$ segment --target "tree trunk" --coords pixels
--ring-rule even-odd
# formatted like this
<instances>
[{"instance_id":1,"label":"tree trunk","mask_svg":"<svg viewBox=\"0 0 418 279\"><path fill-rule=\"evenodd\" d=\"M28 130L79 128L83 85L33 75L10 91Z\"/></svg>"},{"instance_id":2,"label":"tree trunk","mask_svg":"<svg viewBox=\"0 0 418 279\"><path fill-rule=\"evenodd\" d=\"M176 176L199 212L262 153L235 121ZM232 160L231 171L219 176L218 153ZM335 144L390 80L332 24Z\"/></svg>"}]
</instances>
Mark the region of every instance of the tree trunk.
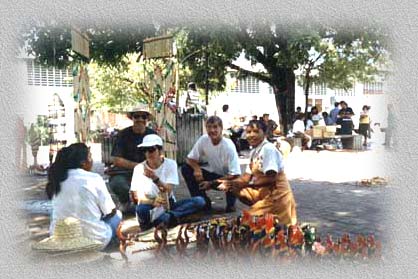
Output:
<instances>
[{"instance_id":1,"label":"tree trunk","mask_svg":"<svg viewBox=\"0 0 418 279\"><path fill-rule=\"evenodd\" d=\"M308 117L308 100L309 94L310 78L310 70L308 70L305 76L305 86L304 90L305 96L305 108L304 113L305 117L304 121L305 125L306 125Z\"/></svg>"},{"instance_id":2,"label":"tree trunk","mask_svg":"<svg viewBox=\"0 0 418 279\"><path fill-rule=\"evenodd\" d=\"M205 56L206 62L205 79L205 105L208 106L209 100L208 102L209 96L209 53L206 47Z\"/></svg>"},{"instance_id":3,"label":"tree trunk","mask_svg":"<svg viewBox=\"0 0 418 279\"><path fill-rule=\"evenodd\" d=\"M295 75L292 69L279 69L272 75L273 87L274 92L275 96L276 105L280 119L280 129L285 136L288 132L291 125L291 121L293 118L295 107L294 109L295 99Z\"/></svg>"}]
</instances>

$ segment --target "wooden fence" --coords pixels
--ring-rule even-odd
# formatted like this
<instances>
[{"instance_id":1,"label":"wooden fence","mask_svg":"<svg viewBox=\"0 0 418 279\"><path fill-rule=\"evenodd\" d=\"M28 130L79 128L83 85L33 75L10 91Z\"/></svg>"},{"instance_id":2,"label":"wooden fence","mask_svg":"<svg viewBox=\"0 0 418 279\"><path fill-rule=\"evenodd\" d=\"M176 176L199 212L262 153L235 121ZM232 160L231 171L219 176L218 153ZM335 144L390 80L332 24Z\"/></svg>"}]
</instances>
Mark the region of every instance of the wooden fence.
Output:
<instances>
[{"instance_id":1,"label":"wooden fence","mask_svg":"<svg viewBox=\"0 0 418 279\"><path fill-rule=\"evenodd\" d=\"M176 114L176 136L177 138L176 143L177 147L176 158L178 164L182 164L184 162L186 157L199 137L203 134L203 130L204 116L195 114L186 114L180 115ZM102 161L106 166L110 166L114 159L110 156L112 149L113 145L116 139L116 136L106 136L100 135L101 148L102 154Z\"/></svg>"},{"instance_id":2,"label":"wooden fence","mask_svg":"<svg viewBox=\"0 0 418 279\"><path fill-rule=\"evenodd\" d=\"M203 129L204 117L203 115L195 114L185 114L179 115L177 114L176 120L177 142L177 163L180 164L184 162L187 155L190 151L197 140L203 133Z\"/></svg>"}]
</instances>

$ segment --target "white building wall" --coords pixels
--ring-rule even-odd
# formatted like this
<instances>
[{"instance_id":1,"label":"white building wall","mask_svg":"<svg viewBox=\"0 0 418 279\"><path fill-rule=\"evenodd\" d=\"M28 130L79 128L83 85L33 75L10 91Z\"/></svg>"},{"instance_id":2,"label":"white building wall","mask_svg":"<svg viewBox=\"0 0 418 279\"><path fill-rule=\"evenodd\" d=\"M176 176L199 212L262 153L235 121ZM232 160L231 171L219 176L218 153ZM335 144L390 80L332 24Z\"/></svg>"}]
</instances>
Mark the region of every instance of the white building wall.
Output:
<instances>
[{"instance_id":1,"label":"white building wall","mask_svg":"<svg viewBox=\"0 0 418 279\"><path fill-rule=\"evenodd\" d=\"M278 123L279 121L279 117L275 101L274 94L270 93L269 86L267 83L263 83L259 82L260 93L247 93L225 92L218 92L211 95L207 109L208 115L212 115L217 114L222 111L222 107L224 104L228 104L230 114L234 117L246 116L248 122L252 115L262 116L264 113L268 113L272 119Z\"/></svg>"},{"instance_id":2,"label":"white building wall","mask_svg":"<svg viewBox=\"0 0 418 279\"><path fill-rule=\"evenodd\" d=\"M74 111L75 103L72 95L73 91L72 87L41 86L29 85L26 83L24 95L25 96L24 109L25 113L23 114L25 126L29 127L31 123L36 123L37 117L39 115L44 115L48 116L48 105L52 102L54 94L58 94L64 105L65 109L65 122L66 124L64 137L69 144L75 141L74 121ZM22 76L26 82L28 80L26 68L26 61L21 58L19 67L22 73Z\"/></svg>"},{"instance_id":3,"label":"white building wall","mask_svg":"<svg viewBox=\"0 0 418 279\"><path fill-rule=\"evenodd\" d=\"M221 92L213 93L209 101L208 110L208 115L212 115L221 112L223 104L229 104L229 111L234 117L247 116L247 121L253 115L262 116L263 113L269 113L271 118L278 123L279 117L276 106L274 95L270 89L268 83L260 83L260 93L249 93ZM353 119L356 129L358 126L359 115L364 104L371 106L370 115L373 123L380 122L382 127L386 127L387 103L387 92L385 89L383 94L373 95L374 94L367 95L363 94L363 84L356 84L354 90L354 95L346 94L344 96L340 95L334 90L327 88L326 95L309 95L315 105L315 100L322 100L322 111L329 111L334 108L334 102L345 101L352 108L355 113ZM300 106L304 112L305 104L305 95L302 87L295 84L295 107Z\"/></svg>"}]
</instances>

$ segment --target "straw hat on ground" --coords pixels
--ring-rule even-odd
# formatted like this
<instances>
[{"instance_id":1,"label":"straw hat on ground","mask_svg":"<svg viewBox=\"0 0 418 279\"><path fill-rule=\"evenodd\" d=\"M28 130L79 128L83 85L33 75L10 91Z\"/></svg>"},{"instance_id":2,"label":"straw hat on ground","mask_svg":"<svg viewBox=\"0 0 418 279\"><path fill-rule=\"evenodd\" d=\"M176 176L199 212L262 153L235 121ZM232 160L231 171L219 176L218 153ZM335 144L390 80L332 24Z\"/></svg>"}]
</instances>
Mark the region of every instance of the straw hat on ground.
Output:
<instances>
[{"instance_id":1,"label":"straw hat on ground","mask_svg":"<svg viewBox=\"0 0 418 279\"><path fill-rule=\"evenodd\" d=\"M77 251L96 250L102 247L103 245L100 241L92 240L83 236L80 222L78 219L71 217L66 217L68 218L58 220L55 226L54 232L52 236L32 245L33 249L42 251L51 252Z\"/></svg>"}]
</instances>

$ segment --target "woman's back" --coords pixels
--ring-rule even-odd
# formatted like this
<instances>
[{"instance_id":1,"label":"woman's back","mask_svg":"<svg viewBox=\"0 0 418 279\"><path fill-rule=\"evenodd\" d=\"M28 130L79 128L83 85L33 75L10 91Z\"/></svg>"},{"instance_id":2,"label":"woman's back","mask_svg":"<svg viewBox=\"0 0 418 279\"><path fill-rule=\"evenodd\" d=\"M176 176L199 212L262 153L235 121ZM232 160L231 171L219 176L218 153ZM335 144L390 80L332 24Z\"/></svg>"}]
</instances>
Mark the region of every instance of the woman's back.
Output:
<instances>
[{"instance_id":1,"label":"woman's back","mask_svg":"<svg viewBox=\"0 0 418 279\"><path fill-rule=\"evenodd\" d=\"M104 216L110 213L115 207L110 195L102 178L97 174L79 168L68 170L68 178L61 182L61 189L59 193L53 197L52 201L53 207L53 212L50 230L52 233L56 220L71 216L79 219L81 223L85 236L94 239L101 241L105 245L109 242L112 234L110 227L105 224L106 223L100 219Z\"/></svg>"}]
</instances>

